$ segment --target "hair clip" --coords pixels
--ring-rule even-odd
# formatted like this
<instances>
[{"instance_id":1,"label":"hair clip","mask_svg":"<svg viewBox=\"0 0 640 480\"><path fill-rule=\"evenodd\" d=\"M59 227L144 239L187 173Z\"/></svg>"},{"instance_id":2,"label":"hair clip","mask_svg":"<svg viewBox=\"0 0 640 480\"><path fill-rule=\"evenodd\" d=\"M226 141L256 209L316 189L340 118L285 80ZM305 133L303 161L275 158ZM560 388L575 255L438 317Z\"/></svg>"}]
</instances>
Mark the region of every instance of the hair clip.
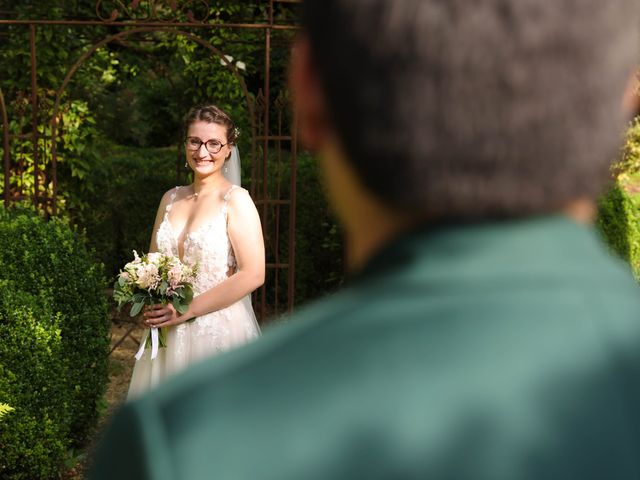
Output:
<instances>
[{"instance_id":1,"label":"hair clip","mask_svg":"<svg viewBox=\"0 0 640 480\"><path fill-rule=\"evenodd\" d=\"M240 135L240 129L237 127L235 127L234 130L234 137L237 139Z\"/></svg>"}]
</instances>

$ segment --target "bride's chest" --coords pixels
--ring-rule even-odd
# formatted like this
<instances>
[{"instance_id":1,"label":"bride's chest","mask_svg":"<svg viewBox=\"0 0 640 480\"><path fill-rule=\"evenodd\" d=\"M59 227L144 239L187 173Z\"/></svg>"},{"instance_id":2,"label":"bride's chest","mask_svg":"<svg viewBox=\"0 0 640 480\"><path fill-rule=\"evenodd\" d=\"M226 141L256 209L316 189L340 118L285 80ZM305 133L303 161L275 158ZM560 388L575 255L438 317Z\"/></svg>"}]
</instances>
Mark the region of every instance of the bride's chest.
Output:
<instances>
[{"instance_id":1,"label":"bride's chest","mask_svg":"<svg viewBox=\"0 0 640 480\"><path fill-rule=\"evenodd\" d=\"M218 261L222 264L226 263L230 245L226 225L226 219L224 215L218 215L190 232L180 231L174 228L168 218L164 219L157 232L157 239L158 251L178 256L182 261L188 264L199 263L211 264Z\"/></svg>"}]
</instances>

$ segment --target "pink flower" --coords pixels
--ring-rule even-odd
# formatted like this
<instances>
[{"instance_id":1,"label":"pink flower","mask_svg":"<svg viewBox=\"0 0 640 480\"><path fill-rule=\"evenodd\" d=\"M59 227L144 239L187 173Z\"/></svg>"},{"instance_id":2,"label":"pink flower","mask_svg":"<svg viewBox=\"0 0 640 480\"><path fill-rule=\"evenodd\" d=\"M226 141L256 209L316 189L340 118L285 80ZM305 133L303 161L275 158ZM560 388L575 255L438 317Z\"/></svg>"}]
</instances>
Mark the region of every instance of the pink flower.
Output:
<instances>
[{"instance_id":1,"label":"pink flower","mask_svg":"<svg viewBox=\"0 0 640 480\"><path fill-rule=\"evenodd\" d=\"M152 289L156 288L159 283L160 279L157 266L152 264L147 264L138 271L138 277L136 282L140 288L147 289Z\"/></svg>"},{"instance_id":2,"label":"pink flower","mask_svg":"<svg viewBox=\"0 0 640 480\"><path fill-rule=\"evenodd\" d=\"M182 280L182 268L178 265L174 265L167 273L168 280L172 289L176 288Z\"/></svg>"}]
</instances>

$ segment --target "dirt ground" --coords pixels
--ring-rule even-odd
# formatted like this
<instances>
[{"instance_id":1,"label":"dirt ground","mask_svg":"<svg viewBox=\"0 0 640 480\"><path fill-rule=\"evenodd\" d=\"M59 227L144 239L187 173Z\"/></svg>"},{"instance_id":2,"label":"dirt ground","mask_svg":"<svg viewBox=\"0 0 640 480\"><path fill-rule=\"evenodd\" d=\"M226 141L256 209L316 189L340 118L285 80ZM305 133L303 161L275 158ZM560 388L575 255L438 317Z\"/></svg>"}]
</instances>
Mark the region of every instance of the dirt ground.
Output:
<instances>
[{"instance_id":1,"label":"dirt ground","mask_svg":"<svg viewBox=\"0 0 640 480\"><path fill-rule=\"evenodd\" d=\"M99 439L102 431L108 420L116 409L125 401L135 360L134 356L139 346L139 341L144 333L144 329L128 322L113 322L110 330L111 340L111 348L115 348L109 356L109 381L104 398L104 411L101 415L98 425L95 440ZM85 475L87 466L90 462L92 452L95 445L89 445L83 452L79 452L76 459L76 465L69 469L63 476L63 480L82 480ZM130 332L129 331L131 327L135 328Z\"/></svg>"},{"instance_id":2,"label":"dirt ground","mask_svg":"<svg viewBox=\"0 0 640 480\"><path fill-rule=\"evenodd\" d=\"M119 324L114 323L111 328L111 344L113 349L117 342L121 342L110 355L109 362L109 384L105 396L107 407L106 415L102 419L102 421L106 420L121 403L125 400L135 360L134 356L139 347L139 342L144 333L144 329L137 326L129 333L129 329L135 326L129 323Z\"/></svg>"}]
</instances>

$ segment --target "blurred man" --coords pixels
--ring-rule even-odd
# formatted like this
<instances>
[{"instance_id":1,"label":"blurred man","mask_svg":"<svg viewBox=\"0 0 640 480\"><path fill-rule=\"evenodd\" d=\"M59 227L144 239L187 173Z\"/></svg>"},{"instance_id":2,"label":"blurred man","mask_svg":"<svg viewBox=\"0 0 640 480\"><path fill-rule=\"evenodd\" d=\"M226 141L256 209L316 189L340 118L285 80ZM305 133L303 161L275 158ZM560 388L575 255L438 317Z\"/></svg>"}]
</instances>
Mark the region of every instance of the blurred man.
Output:
<instances>
[{"instance_id":1,"label":"blurred man","mask_svg":"<svg viewBox=\"0 0 640 480\"><path fill-rule=\"evenodd\" d=\"M92 479L470 479L640 479L640 294L625 265L609 256L592 230L593 202L607 180L608 162L616 156L626 119L623 97L637 60L638 0L519 0L307 0L304 6L304 31L295 50L291 80L304 142L318 150L329 196L345 228L352 279L341 292L298 313L287 325L267 333L261 341L196 367L145 398L127 405L115 418L96 457Z\"/></svg>"}]
</instances>

